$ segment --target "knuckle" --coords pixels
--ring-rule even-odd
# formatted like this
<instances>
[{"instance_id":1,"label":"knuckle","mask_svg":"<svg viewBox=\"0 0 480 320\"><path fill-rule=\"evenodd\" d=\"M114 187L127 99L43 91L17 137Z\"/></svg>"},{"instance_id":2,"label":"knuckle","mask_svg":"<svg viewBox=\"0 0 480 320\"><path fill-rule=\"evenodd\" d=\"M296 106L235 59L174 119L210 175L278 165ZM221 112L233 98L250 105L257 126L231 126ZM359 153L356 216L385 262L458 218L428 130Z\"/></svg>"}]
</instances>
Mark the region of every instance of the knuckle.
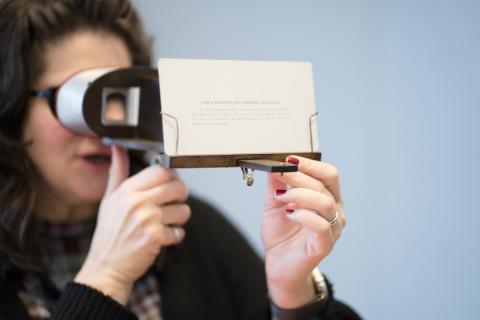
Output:
<instances>
[{"instance_id":1,"label":"knuckle","mask_svg":"<svg viewBox=\"0 0 480 320\"><path fill-rule=\"evenodd\" d=\"M328 213L335 211L336 207L335 201L331 198L329 197L323 201L323 208L327 214Z\"/></svg>"},{"instance_id":2,"label":"knuckle","mask_svg":"<svg viewBox=\"0 0 480 320\"><path fill-rule=\"evenodd\" d=\"M161 236L162 240L162 244L170 244L174 242L175 238L175 236L172 228L164 228L164 229Z\"/></svg>"},{"instance_id":3,"label":"knuckle","mask_svg":"<svg viewBox=\"0 0 480 320\"><path fill-rule=\"evenodd\" d=\"M327 223L322 223L322 224L318 226L318 234L322 236L327 235L330 233L331 229L330 225Z\"/></svg>"},{"instance_id":4,"label":"knuckle","mask_svg":"<svg viewBox=\"0 0 480 320\"><path fill-rule=\"evenodd\" d=\"M163 239L162 234L162 227L155 226L150 224L148 224L148 225L144 227L144 231L148 240L149 243L157 243L162 242Z\"/></svg>"},{"instance_id":5,"label":"knuckle","mask_svg":"<svg viewBox=\"0 0 480 320\"><path fill-rule=\"evenodd\" d=\"M314 186L315 190L320 191L321 191L325 190L325 186L322 181L316 180L314 184Z\"/></svg>"},{"instance_id":6,"label":"knuckle","mask_svg":"<svg viewBox=\"0 0 480 320\"><path fill-rule=\"evenodd\" d=\"M309 172L315 169L317 161L310 159L306 158L302 158L301 163L301 167L302 171L307 171Z\"/></svg>"},{"instance_id":7,"label":"knuckle","mask_svg":"<svg viewBox=\"0 0 480 320\"><path fill-rule=\"evenodd\" d=\"M129 213L133 213L134 212L138 209L142 202L142 201L139 197L134 194L130 194L121 198L122 200L121 202L124 207L127 208L128 208Z\"/></svg>"},{"instance_id":8,"label":"knuckle","mask_svg":"<svg viewBox=\"0 0 480 320\"><path fill-rule=\"evenodd\" d=\"M326 188L323 182L321 181L316 180L314 186L313 185L314 190L318 191L323 192L327 189Z\"/></svg>"},{"instance_id":9,"label":"knuckle","mask_svg":"<svg viewBox=\"0 0 480 320\"><path fill-rule=\"evenodd\" d=\"M144 227L147 226L151 216L150 212L144 208L140 208L137 210L133 211L133 212L130 218L131 220L132 218L133 222L140 226ZM148 229L147 232L148 234Z\"/></svg>"},{"instance_id":10,"label":"knuckle","mask_svg":"<svg viewBox=\"0 0 480 320\"><path fill-rule=\"evenodd\" d=\"M181 210L185 212L185 220L187 221L191 216L192 212L190 206L186 204L182 204Z\"/></svg>"},{"instance_id":11,"label":"knuckle","mask_svg":"<svg viewBox=\"0 0 480 320\"><path fill-rule=\"evenodd\" d=\"M163 242L163 238L160 232L152 232L149 236L151 243L157 244L161 244Z\"/></svg>"},{"instance_id":12,"label":"knuckle","mask_svg":"<svg viewBox=\"0 0 480 320\"><path fill-rule=\"evenodd\" d=\"M156 225L158 221L162 221L163 212L162 208L156 207L148 207L144 209L144 220L145 225L150 225L154 226Z\"/></svg>"},{"instance_id":13,"label":"knuckle","mask_svg":"<svg viewBox=\"0 0 480 320\"><path fill-rule=\"evenodd\" d=\"M166 209L162 206L155 206L155 216L156 218L160 218L160 221L162 221L164 216L166 215L165 210Z\"/></svg>"},{"instance_id":14,"label":"knuckle","mask_svg":"<svg viewBox=\"0 0 480 320\"><path fill-rule=\"evenodd\" d=\"M177 179L176 184L177 195L179 199L184 200L188 198L189 191L186 185L183 181Z\"/></svg>"},{"instance_id":15,"label":"knuckle","mask_svg":"<svg viewBox=\"0 0 480 320\"><path fill-rule=\"evenodd\" d=\"M333 165L328 165L327 169L325 173L326 180L331 181L335 181L339 180L339 171L337 167Z\"/></svg>"},{"instance_id":16,"label":"knuckle","mask_svg":"<svg viewBox=\"0 0 480 320\"><path fill-rule=\"evenodd\" d=\"M144 236L140 243L140 246L142 251L152 255L156 254L160 249L162 245L163 240L162 237L156 234L149 234Z\"/></svg>"}]
</instances>

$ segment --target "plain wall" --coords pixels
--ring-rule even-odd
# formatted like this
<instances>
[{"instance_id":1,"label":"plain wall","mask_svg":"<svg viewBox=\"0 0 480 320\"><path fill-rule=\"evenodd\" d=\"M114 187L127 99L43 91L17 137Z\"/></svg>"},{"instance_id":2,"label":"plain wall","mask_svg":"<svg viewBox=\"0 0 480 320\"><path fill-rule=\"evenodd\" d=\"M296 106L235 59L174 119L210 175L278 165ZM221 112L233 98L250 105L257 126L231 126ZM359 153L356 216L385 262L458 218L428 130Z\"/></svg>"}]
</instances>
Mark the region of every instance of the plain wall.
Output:
<instances>
[{"instance_id":1,"label":"plain wall","mask_svg":"<svg viewBox=\"0 0 480 320\"><path fill-rule=\"evenodd\" d=\"M333 253L321 265L321 269L335 282L336 296L350 304L367 319L478 319L480 276L479 238L480 216L479 186L480 54L480 1L362 0L313 1L245 0L241 1L187 0L165 1L133 0L143 17L147 31L155 40L154 57L266 60L307 60L313 62L317 108L319 115L319 141L324 160L339 167L349 222ZM193 193L200 194L218 206L243 232L258 251L262 252L259 223L265 190L265 174L257 173L254 188L245 187L239 168L180 170Z\"/></svg>"}]
</instances>

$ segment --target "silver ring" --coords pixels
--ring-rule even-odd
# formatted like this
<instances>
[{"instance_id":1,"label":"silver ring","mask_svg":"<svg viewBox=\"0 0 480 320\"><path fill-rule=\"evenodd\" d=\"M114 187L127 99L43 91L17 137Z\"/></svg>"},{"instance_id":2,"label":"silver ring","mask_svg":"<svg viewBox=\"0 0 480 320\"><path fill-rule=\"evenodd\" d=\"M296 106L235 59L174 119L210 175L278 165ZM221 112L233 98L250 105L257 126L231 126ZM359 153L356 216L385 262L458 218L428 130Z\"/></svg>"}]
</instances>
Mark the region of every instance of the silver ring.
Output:
<instances>
[{"instance_id":1,"label":"silver ring","mask_svg":"<svg viewBox=\"0 0 480 320\"><path fill-rule=\"evenodd\" d=\"M332 226L333 226L338 223L339 217L339 215L337 211L335 213L335 217L330 221L327 222Z\"/></svg>"},{"instance_id":2,"label":"silver ring","mask_svg":"<svg viewBox=\"0 0 480 320\"><path fill-rule=\"evenodd\" d=\"M173 228L173 232L176 239L179 240L181 237L181 233L180 228Z\"/></svg>"}]
</instances>

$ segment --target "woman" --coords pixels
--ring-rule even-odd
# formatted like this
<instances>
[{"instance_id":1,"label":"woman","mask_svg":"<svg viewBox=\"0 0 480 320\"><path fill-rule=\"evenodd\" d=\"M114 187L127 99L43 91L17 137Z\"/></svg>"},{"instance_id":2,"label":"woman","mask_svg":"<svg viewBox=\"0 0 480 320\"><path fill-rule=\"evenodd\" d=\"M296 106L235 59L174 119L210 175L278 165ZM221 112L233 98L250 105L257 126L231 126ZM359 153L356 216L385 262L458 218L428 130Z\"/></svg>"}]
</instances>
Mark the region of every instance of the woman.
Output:
<instances>
[{"instance_id":1,"label":"woman","mask_svg":"<svg viewBox=\"0 0 480 320\"><path fill-rule=\"evenodd\" d=\"M262 223L262 235L265 253L265 265L255 254L238 232L212 208L199 200L188 198L188 189L174 171L152 166L130 176L129 158L123 149L103 146L98 139L75 135L62 127L54 114L54 101L38 95L39 91L58 86L77 72L87 69L110 66L150 65L149 41L144 34L136 13L127 0L0 0L0 148L1 152L0 183L0 319L44 318L63 319L268 319L280 319L357 319L355 313L334 299L331 290L317 273L312 279L312 271L332 249L345 224L337 173L334 166L290 155L286 161L299 165L299 173L269 176L269 187Z\"/></svg>"}]
</instances>

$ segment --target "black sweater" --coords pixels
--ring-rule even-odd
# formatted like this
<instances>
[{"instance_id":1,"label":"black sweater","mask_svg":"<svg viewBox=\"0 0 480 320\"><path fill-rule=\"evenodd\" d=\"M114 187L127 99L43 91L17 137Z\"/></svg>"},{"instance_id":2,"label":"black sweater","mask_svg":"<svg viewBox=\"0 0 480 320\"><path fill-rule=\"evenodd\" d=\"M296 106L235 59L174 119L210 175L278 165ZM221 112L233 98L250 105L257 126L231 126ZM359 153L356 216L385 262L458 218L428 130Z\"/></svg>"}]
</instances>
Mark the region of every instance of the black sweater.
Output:
<instances>
[{"instance_id":1,"label":"black sweater","mask_svg":"<svg viewBox=\"0 0 480 320\"><path fill-rule=\"evenodd\" d=\"M239 232L214 209L203 202L191 198L189 202L192 210L192 217L186 225L186 237L180 245L168 247L164 251L161 267L153 269L160 283L163 320L214 319L262 320L271 318L263 261L259 258ZM101 319L136 319L135 315L114 300L91 288L75 283L69 283L64 291L52 315L52 319L86 320ZM15 291L7 279L0 279L0 319L31 319ZM341 320L360 319L352 310L340 302L331 300L323 315L318 315L318 319Z\"/></svg>"}]
</instances>

